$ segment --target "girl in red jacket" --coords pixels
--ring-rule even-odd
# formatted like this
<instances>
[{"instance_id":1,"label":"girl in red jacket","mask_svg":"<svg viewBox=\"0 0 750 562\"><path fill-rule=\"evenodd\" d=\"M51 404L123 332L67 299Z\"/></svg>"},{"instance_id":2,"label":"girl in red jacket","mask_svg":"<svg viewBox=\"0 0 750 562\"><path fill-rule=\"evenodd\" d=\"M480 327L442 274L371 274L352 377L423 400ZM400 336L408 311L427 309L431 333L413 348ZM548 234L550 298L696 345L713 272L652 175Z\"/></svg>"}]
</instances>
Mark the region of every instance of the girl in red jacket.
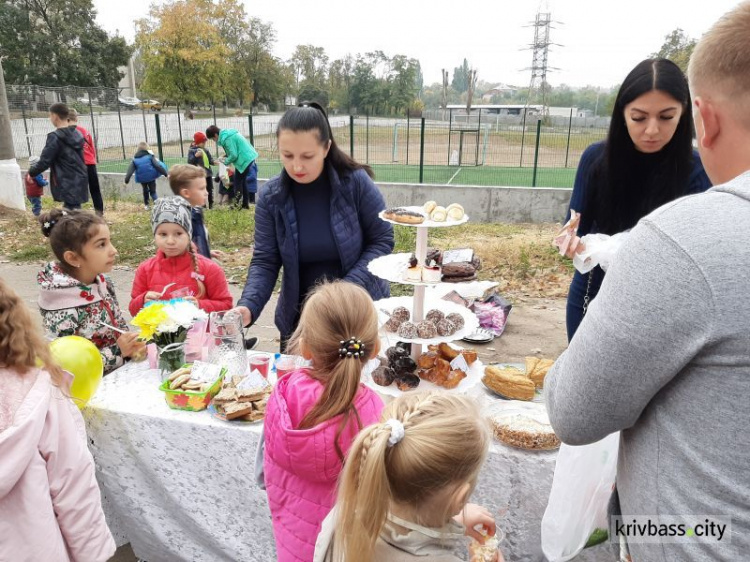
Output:
<instances>
[{"instance_id":1,"label":"girl in red jacket","mask_svg":"<svg viewBox=\"0 0 750 562\"><path fill-rule=\"evenodd\" d=\"M232 305L232 299L224 272L217 264L195 253L191 244L192 232L191 212L190 205L180 196L168 198L162 198L155 202L151 220L158 255L140 264L136 272L129 307L130 314L135 316L147 301L169 299L179 295L189 294L188 299L192 300L202 309L207 312L229 310Z\"/></svg>"}]
</instances>

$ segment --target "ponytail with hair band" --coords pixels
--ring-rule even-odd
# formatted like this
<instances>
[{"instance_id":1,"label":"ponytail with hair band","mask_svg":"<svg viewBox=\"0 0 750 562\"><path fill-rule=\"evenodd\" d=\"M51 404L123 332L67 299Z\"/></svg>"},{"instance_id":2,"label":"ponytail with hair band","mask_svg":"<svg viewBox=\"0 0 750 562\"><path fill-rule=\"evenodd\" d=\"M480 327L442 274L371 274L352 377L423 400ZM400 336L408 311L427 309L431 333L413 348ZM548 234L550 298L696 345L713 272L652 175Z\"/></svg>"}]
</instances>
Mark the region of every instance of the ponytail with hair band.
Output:
<instances>
[{"instance_id":1,"label":"ponytail with hair band","mask_svg":"<svg viewBox=\"0 0 750 562\"><path fill-rule=\"evenodd\" d=\"M203 298L206 294L206 288L203 282L204 276L200 274L199 269L199 265L198 260L193 247L192 240L188 245L188 250L190 254L191 260L193 264L194 271L191 276L195 279L197 284L199 288L199 292L195 298L199 300Z\"/></svg>"}]
</instances>

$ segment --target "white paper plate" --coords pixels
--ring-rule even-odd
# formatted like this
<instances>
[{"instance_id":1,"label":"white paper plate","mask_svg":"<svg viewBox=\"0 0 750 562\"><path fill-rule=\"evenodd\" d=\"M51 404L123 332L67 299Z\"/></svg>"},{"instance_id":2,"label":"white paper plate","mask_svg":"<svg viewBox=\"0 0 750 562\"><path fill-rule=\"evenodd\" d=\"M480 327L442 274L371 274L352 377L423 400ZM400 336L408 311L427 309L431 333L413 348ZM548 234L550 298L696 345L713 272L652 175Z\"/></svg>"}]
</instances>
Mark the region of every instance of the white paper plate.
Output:
<instances>
[{"instance_id":1,"label":"white paper plate","mask_svg":"<svg viewBox=\"0 0 750 562\"><path fill-rule=\"evenodd\" d=\"M418 224L413 224L401 223L384 218L384 211L379 212L379 218L387 222L397 225L413 227L420 227L424 228L428 227L432 228L439 227L448 227L457 226L468 222L469 216L465 214L463 218L457 221L456 220L448 219L444 222L437 222L427 219L426 214L421 206L401 206L400 208L418 213L425 216L425 222Z\"/></svg>"},{"instance_id":2,"label":"white paper plate","mask_svg":"<svg viewBox=\"0 0 750 562\"><path fill-rule=\"evenodd\" d=\"M390 396L397 397L407 392L418 391L438 391L466 393L480 382L484 372L484 366L479 359L472 364L465 378L457 385L455 389L447 389L425 380L420 379L420 384L415 388L409 391L401 391L396 385L394 381L389 387L379 385L372 380L371 374L380 364L379 359L373 359L366 364L362 374L362 382L371 389L382 394ZM462 349L458 346L452 346L458 349Z\"/></svg>"},{"instance_id":3,"label":"white paper plate","mask_svg":"<svg viewBox=\"0 0 750 562\"><path fill-rule=\"evenodd\" d=\"M393 345L398 341L421 344L432 344L459 340L476 331L479 326L479 321L472 311L467 308L451 302L440 299L436 300L425 298L424 307L424 314L433 309L438 309L446 315L454 312L461 314L464 320L464 327L452 335L427 339L407 339L400 337L397 333L385 331L384 325L390 317L382 311L392 312L396 307L402 306L406 308L412 313L413 297L409 296L393 297L376 301L375 306L378 312L379 324L382 329L381 331Z\"/></svg>"},{"instance_id":4,"label":"white paper plate","mask_svg":"<svg viewBox=\"0 0 750 562\"><path fill-rule=\"evenodd\" d=\"M487 343L492 341L496 336L490 331L480 327L474 332L461 339L466 342L475 343Z\"/></svg>"}]
</instances>

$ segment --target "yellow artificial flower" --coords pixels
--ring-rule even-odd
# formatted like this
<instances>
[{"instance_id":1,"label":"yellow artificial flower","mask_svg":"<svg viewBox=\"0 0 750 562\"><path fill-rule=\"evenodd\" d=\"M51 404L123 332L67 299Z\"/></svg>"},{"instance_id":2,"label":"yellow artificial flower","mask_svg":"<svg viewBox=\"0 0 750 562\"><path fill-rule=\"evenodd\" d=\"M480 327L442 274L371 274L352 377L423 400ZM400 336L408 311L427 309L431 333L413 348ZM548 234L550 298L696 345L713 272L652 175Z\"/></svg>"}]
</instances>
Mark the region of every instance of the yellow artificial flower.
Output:
<instances>
[{"instance_id":1,"label":"yellow artificial flower","mask_svg":"<svg viewBox=\"0 0 750 562\"><path fill-rule=\"evenodd\" d=\"M157 331L160 324L169 318L165 310L165 305L161 303L155 303L145 307L132 319L131 323L140 329L139 334L139 338L145 341L151 340Z\"/></svg>"}]
</instances>

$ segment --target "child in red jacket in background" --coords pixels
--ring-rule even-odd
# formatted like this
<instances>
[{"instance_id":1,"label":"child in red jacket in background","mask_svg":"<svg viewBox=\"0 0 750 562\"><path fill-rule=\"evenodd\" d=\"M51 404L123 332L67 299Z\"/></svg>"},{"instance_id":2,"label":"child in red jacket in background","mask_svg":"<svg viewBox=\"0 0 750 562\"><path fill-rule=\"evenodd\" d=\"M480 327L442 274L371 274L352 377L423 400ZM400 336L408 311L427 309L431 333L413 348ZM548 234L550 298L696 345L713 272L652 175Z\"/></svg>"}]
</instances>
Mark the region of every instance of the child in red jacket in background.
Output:
<instances>
[{"instance_id":1,"label":"child in red jacket in background","mask_svg":"<svg viewBox=\"0 0 750 562\"><path fill-rule=\"evenodd\" d=\"M97 214L103 216L104 210L103 201L98 176L98 172L96 167L97 161L96 148L91 133L82 126L78 124L78 112L74 109L70 107L68 115L68 123L76 128L82 135L84 139L83 154L88 176L89 191L93 205Z\"/></svg>"},{"instance_id":2,"label":"child in red jacket in background","mask_svg":"<svg viewBox=\"0 0 750 562\"><path fill-rule=\"evenodd\" d=\"M135 275L129 308L131 315L135 316L147 301L169 299L188 291L190 295L188 299L192 300L203 310L208 312L229 310L232 306L232 298L225 275L221 267L209 259L195 253L191 244L192 233L191 210L190 205L180 196L168 198L161 198L155 202L151 220L158 255L140 264Z\"/></svg>"}]
</instances>

